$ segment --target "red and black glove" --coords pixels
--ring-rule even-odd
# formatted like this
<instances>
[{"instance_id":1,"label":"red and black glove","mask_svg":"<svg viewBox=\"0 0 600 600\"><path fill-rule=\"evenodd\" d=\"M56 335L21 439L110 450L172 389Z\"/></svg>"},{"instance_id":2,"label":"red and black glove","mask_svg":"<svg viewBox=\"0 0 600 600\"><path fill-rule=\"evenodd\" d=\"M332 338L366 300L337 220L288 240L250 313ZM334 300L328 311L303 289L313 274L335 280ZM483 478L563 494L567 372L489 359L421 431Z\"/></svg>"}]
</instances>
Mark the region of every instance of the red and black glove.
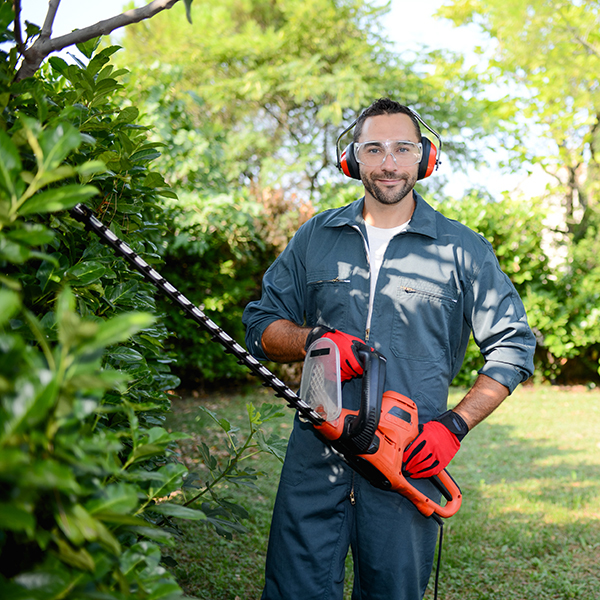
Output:
<instances>
[{"instance_id":1,"label":"red and black glove","mask_svg":"<svg viewBox=\"0 0 600 600\"><path fill-rule=\"evenodd\" d=\"M313 342L320 338L327 338L333 341L338 348L340 356L340 363L341 381L344 382L356 377L362 376L364 370L358 358L358 350L361 345L366 346L364 341L354 336L323 326L317 326L308 335L305 345L305 350L307 350Z\"/></svg>"},{"instance_id":2,"label":"red and black glove","mask_svg":"<svg viewBox=\"0 0 600 600\"><path fill-rule=\"evenodd\" d=\"M424 425L421 432L405 450L403 457L403 472L413 478L427 478L439 474L451 461L460 447L460 443L469 430L468 426L461 416L450 410Z\"/></svg>"}]
</instances>

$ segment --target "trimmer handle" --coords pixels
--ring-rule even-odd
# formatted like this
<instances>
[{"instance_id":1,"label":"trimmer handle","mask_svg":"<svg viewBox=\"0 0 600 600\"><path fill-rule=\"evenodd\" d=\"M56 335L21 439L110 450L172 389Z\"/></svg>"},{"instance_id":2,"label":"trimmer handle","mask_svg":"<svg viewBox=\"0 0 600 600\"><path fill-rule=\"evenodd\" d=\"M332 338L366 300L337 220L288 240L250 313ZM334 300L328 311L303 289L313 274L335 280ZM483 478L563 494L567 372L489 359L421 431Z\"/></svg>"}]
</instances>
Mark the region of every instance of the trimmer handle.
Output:
<instances>
[{"instance_id":1,"label":"trimmer handle","mask_svg":"<svg viewBox=\"0 0 600 600\"><path fill-rule=\"evenodd\" d=\"M381 439L380 447L376 455L368 460L383 473L387 476L390 483L390 489L396 491L411 500L423 515L428 516L434 514L446 518L455 514L460 507L462 500L462 492L454 480L446 470L442 471L436 478L430 478L446 499L446 504L442 506L418 490L413 484L413 480L403 474L402 467L404 449L419 435L417 405L410 399L403 395L392 391L386 391L383 396L382 407L382 417L380 422L378 435Z\"/></svg>"},{"instance_id":2,"label":"trimmer handle","mask_svg":"<svg viewBox=\"0 0 600 600\"><path fill-rule=\"evenodd\" d=\"M426 516L430 516L434 514L440 517L447 518L453 516L460 508L462 501L462 494L459 487L448 471L444 469L436 476L430 479L442 493L447 500L446 504L443 506L432 500L413 486L410 480L401 475L401 477L404 481L400 484L392 488L411 500L422 514Z\"/></svg>"},{"instance_id":3,"label":"trimmer handle","mask_svg":"<svg viewBox=\"0 0 600 600\"><path fill-rule=\"evenodd\" d=\"M360 411L357 416L348 417L343 438L352 444L357 454L363 454L368 452L373 442L379 423L381 412L381 405L385 381L386 357L364 344L356 342L358 359L363 368Z\"/></svg>"}]
</instances>

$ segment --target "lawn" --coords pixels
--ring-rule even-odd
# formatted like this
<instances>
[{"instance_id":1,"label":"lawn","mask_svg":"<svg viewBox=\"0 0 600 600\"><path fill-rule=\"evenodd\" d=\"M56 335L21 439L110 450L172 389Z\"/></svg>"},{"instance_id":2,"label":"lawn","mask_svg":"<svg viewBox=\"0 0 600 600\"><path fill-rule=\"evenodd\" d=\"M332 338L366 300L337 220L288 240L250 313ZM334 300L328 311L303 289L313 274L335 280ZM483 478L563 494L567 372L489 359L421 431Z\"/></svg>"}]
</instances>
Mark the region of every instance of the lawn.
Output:
<instances>
[{"instance_id":1,"label":"lawn","mask_svg":"<svg viewBox=\"0 0 600 600\"><path fill-rule=\"evenodd\" d=\"M440 600L558 600L576 598L587 600L600 599L600 391L581 388L538 387L520 387L494 414L467 435L450 469L465 495L459 513L445 522L440 592ZM255 489L237 485L221 491L245 506L250 515L244 522L248 532L235 534L229 541L201 523L180 521L182 536L170 554L178 563L172 568L188 595L208 600L258 600L260 596L270 517L281 463L271 455L259 454L250 459L255 469L266 474L257 481ZM199 406L205 406L244 430L247 419L246 402L258 406L276 401L268 390L256 389L244 394L174 399L169 428L184 431L193 437L181 443L181 457L193 470L201 460L197 445L202 438L217 453L223 442L223 433L210 428ZM282 437L289 435L293 411L287 407L285 416L269 425ZM451 404L460 400L460 392L452 393ZM434 597L430 589L425 597L430 600ZM351 580L345 597L350 598Z\"/></svg>"}]
</instances>

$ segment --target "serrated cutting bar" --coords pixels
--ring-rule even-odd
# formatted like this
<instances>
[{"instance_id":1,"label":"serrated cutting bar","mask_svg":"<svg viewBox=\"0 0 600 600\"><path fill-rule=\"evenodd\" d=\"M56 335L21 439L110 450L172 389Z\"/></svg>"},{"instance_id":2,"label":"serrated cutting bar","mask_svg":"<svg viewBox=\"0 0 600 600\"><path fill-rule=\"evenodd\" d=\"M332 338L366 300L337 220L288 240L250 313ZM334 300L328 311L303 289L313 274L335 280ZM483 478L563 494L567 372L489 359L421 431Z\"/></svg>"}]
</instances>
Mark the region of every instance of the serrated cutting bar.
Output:
<instances>
[{"instance_id":1,"label":"serrated cutting bar","mask_svg":"<svg viewBox=\"0 0 600 600\"><path fill-rule=\"evenodd\" d=\"M185 311L186 315L211 334L212 339L222 345L226 352L234 355L240 364L244 365L263 381L264 385L272 388L278 397L282 398L293 408L299 411L303 417L316 425L323 423L323 419L290 388L255 358L207 316L163 276L147 263L97 218L89 207L83 204L77 204L71 211L72 216L83 224L118 254L125 258L130 265L139 272L159 290L165 294L176 304Z\"/></svg>"}]
</instances>

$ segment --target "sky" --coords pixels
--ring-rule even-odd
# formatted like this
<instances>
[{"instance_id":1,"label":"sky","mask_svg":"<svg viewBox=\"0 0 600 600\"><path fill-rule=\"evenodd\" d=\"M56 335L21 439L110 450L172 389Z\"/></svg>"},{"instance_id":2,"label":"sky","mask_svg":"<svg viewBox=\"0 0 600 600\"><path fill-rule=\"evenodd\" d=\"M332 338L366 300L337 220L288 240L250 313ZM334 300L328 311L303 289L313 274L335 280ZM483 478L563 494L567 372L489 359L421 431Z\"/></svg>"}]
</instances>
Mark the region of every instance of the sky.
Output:
<instances>
[{"instance_id":1,"label":"sky","mask_svg":"<svg viewBox=\"0 0 600 600\"><path fill-rule=\"evenodd\" d=\"M382 23L398 51L411 50L424 45L431 49L446 49L464 53L470 63L477 60L474 50L477 46L486 46L486 37L474 25L457 28L449 21L435 18L434 14L445 0L391 0L391 10ZM128 0L62 0L54 22L53 37L57 37L78 28L82 28L121 13L124 5L128 4ZM449 182L445 189L451 194L456 195L460 194L473 182L486 187L496 195L506 189L514 189L525 180L525 173L508 174L499 172L498 168L482 169L468 174L448 171L449 164L443 162L439 173L445 175ZM47 12L48 0L22 0L22 17L41 26ZM150 1L136 0L136 6L142 6ZM170 10L184 10L183 6L176 6ZM71 48L67 51L77 53Z\"/></svg>"}]
</instances>

